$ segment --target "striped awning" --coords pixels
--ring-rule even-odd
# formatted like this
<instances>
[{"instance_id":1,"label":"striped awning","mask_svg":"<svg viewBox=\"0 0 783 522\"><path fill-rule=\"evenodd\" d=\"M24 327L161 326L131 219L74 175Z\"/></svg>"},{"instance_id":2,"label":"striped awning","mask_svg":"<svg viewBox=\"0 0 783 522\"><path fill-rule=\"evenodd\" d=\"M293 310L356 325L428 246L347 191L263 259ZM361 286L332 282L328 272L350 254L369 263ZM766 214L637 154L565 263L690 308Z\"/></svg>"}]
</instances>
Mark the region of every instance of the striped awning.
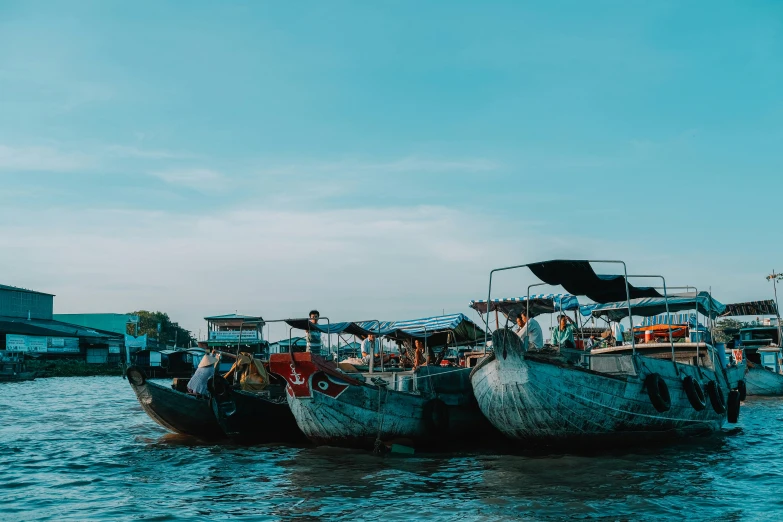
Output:
<instances>
[{"instance_id":1,"label":"striped awning","mask_svg":"<svg viewBox=\"0 0 783 522\"><path fill-rule=\"evenodd\" d=\"M579 309L579 305L577 297L571 294L565 293L556 294L531 294L528 302L528 296L509 298L504 298L492 299L488 306L486 300L474 300L470 302L469 306L475 310L482 314L497 310L504 314L507 317L515 317L520 313L529 310L530 316L533 317L546 313L553 313L561 311L567 311Z\"/></svg>"}]
</instances>

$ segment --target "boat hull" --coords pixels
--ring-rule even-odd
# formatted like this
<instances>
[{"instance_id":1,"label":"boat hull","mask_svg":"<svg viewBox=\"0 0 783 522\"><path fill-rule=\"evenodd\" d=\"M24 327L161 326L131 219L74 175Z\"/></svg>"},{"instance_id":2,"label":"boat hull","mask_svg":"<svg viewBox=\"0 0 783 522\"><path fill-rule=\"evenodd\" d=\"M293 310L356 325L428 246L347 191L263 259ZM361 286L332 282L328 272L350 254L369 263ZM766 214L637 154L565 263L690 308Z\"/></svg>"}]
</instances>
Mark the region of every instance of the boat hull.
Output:
<instances>
[{"instance_id":1,"label":"boat hull","mask_svg":"<svg viewBox=\"0 0 783 522\"><path fill-rule=\"evenodd\" d=\"M753 366L748 368L745 378L746 387L748 396L778 396L783 395L783 375L771 371L759 366Z\"/></svg>"},{"instance_id":2,"label":"boat hull","mask_svg":"<svg viewBox=\"0 0 783 522\"><path fill-rule=\"evenodd\" d=\"M288 405L284 391L280 389L280 393L262 394L227 388L222 393L213 395L212 405L213 413L223 432L234 441L243 444L278 443L301 443L307 440L298 425Z\"/></svg>"},{"instance_id":3,"label":"boat hull","mask_svg":"<svg viewBox=\"0 0 783 522\"><path fill-rule=\"evenodd\" d=\"M126 373L129 382L145 412L160 425L170 431L208 441L223 439L225 435L215 418L209 399L184 393L156 383L149 382L143 372L138 368L131 366Z\"/></svg>"},{"instance_id":4,"label":"boat hull","mask_svg":"<svg viewBox=\"0 0 783 522\"><path fill-rule=\"evenodd\" d=\"M483 417L476 404L468 381L469 369L459 369L464 385L460 385L460 375L449 374L450 393L437 393L439 387L438 380L446 380L446 371L424 376L411 376L410 379L429 379L428 385L409 383L400 385L412 391L401 391L387 384L362 382L360 377L342 374L317 356L313 357L308 353L294 353L295 361L291 369L291 357L286 354L274 354L270 362L272 371L286 378L288 403L300 429L315 444L372 449L397 443L423 448L445 448L475 436L487 436L497 433ZM373 374L366 374L370 381Z\"/></svg>"},{"instance_id":5,"label":"boat hull","mask_svg":"<svg viewBox=\"0 0 783 522\"><path fill-rule=\"evenodd\" d=\"M692 407L680 381L688 374L702 382L717 379L725 396L727 385L725 375L704 369L654 358L626 359L626 368L632 361L635 375L610 375L560 363L556 360L508 353L505 360L491 355L475 368L471 381L481 410L493 425L509 438L547 445L582 440L614 444L620 442L635 443L657 439L664 440L719 431L727 419L725 413L717 414L708 401L704 410L697 411ZM646 391L644 377L652 373L658 373L667 384L671 399L671 409L662 413L655 409Z\"/></svg>"}]
</instances>

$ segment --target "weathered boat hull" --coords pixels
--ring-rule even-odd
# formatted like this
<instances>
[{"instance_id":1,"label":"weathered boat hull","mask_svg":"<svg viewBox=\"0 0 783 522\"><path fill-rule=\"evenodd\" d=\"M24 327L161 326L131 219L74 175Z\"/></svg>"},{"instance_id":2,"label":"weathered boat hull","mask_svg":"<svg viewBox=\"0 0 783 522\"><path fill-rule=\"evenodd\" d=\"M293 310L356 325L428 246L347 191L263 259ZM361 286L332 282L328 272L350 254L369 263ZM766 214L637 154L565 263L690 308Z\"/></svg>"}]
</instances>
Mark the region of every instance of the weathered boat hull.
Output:
<instances>
[{"instance_id":1,"label":"weathered boat hull","mask_svg":"<svg viewBox=\"0 0 783 522\"><path fill-rule=\"evenodd\" d=\"M719 431L727 419L725 413L717 414L708 401L704 410L697 411L691 406L680 381L688 374L701 382L717 380L725 396L727 386L725 375L704 369L653 358L628 356L623 364L635 375L610 375L564 364L539 356L508 353L506 358L489 356L476 367L471 379L479 406L490 422L509 438L539 444L556 444L578 440L605 443L636 443L658 439L662 440ZM655 409L645 389L644 378L651 373L658 373L667 384L671 399L671 409L662 413Z\"/></svg>"},{"instance_id":2,"label":"weathered boat hull","mask_svg":"<svg viewBox=\"0 0 783 522\"><path fill-rule=\"evenodd\" d=\"M778 396L783 395L783 375L779 374L756 365L757 366L749 367L745 376L746 387L748 396Z\"/></svg>"},{"instance_id":3,"label":"weathered boat hull","mask_svg":"<svg viewBox=\"0 0 783 522\"><path fill-rule=\"evenodd\" d=\"M307 440L298 426L289 406L283 389L277 390L268 390L267 393L250 392L224 387L221 393L214 392L211 405L215 417L223 432L234 441L243 444L276 443L301 443Z\"/></svg>"},{"instance_id":4,"label":"weathered boat hull","mask_svg":"<svg viewBox=\"0 0 783 522\"><path fill-rule=\"evenodd\" d=\"M209 399L190 395L156 383L149 382L144 374L139 368L131 366L126 373L128 380L145 412L160 425L170 431L204 440L217 440L225 438L225 434L217 422L211 407Z\"/></svg>"},{"instance_id":5,"label":"weathered boat hull","mask_svg":"<svg viewBox=\"0 0 783 522\"><path fill-rule=\"evenodd\" d=\"M326 362L307 353L296 353L293 366L289 354L273 355L270 364L272 371L286 378L288 403L300 429L315 444L343 446L369 449L398 442L424 448L444 448L478 435L489 436L497 433L482 416L473 397L468 378L470 369L452 370L450 393L427 393L392 389L387 385L369 384L351 376L340 373ZM429 389L438 390L438 379L444 380L448 370L433 369L431 375L416 376L415 379L429 379ZM402 383L411 390L425 388L414 383ZM460 387L457 372L461 372L464 386Z\"/></svg>"}]
</instances>

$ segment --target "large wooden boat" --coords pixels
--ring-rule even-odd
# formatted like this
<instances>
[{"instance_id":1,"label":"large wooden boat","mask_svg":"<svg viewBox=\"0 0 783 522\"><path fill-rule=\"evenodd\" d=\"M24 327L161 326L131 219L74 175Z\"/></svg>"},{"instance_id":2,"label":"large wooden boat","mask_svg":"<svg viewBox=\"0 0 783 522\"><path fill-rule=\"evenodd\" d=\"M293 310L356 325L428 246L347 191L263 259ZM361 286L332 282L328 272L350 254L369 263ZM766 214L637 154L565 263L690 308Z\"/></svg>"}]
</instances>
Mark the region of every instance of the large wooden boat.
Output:
<instances>
[{"instance_id":1,"label":"large wooden boat","mask_svg":"<svg viewBox=\"0 0 783 522\"><path fill-rule=\"evenodd\" d=\"M187 379L177 379L174 385L168 386L149 381L143 371L137 367L131 365L126 372L127 378L143 409L152 419L165 428L170 431L208 441L221 439L225 438L225 434L217 422L212 410L209 397L192 395L186 392Z\"/></svg>"},{"instance_id":2,"label":"large wooden boat","mask_svg":"<svg viewBox=\"0 0 783 522\"><path fill-rule=\"evenodd\" d=\"M382 449L396 442L421 448L444 449L456 442L466 443L470 437L496 433L479 412L469 381L470 368L431 366L422 366L414 369L386 368L382 371L344 372L335 362L311 353L271 354L269 370L286 378L288 403L299 427L310 440L318 444L374 449ZM413 322L406 322L407 330L396 329L393 325L374 332L382 335L417 336L435 341L435 335L450 331L454 341L459 342L459 334L483 336L483 331L461 314L436 318L440 326L434 326L431 318L420 321L431 324L426 334L417 331ZM372 332L370 324L342 323L319 328L326 333L338 331L352 333ZM292 321L293 326L302 326Z\"/></svg>"},{"instance_id":3,"label":"large wooden boat","mask_svg":"<svg viewBox=\"0 0 783 522\"><path fill-rule=\"evenodd\" d=\"M631 346L616 346L579 353L575 350L548 348L541 351L527 350L517 335L509 329L501 328L492 333L492 354L480 362L471 374L471 380L480 408L489 421L508 437L535 445L587 441L593 444L634 444L644 441L669 439L719 431L728 418L734 423L739 413L738 371L732 382L713 346L703 342L677 348L675 343L650 343L643 348L632 341ZM598 303L624 302L606 307L618 311L623 305L627 310L612 315L613 319L634 314L645 305L667 308L668 296L659 294L655 289L635 287L627 282L627 276L598 276L588 261L551 261L507 268L527 267L544 282L551 285L560 285L573 294L586 296ZM703 313L718 314L721 306L709 296L692 297ZM710 303L707 310L701 301L708 299Z\"/></svg>"}]
</instances>

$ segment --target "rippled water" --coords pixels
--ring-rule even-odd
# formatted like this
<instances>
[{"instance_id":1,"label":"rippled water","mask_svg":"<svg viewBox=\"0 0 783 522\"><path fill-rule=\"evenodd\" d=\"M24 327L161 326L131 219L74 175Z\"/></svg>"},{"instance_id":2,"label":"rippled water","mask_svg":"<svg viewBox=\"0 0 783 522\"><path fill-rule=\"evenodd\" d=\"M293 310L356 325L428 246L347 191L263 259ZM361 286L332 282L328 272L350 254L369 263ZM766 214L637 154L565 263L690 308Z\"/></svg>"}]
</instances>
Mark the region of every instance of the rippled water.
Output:
<instances>
[{"instance_id":1,"label":"rippled water","mask_svg":"<svg viewBox=\"0 0 783 522\"><path fill-rule=\"evenodd\" d=\"M434 520L553 520L567 518L619 520L659 520L663 518L698 520L783 520L783 435L783 399L752 399L744 404L739 424L720 436L667 448L581 455L515 456L486 454L430 455L375 457L367 453L328 448L265 446L245 447L198 444L188 438L168 434L144 414L127 382L118 377L40 379L29 383L0 383L0 520L184 520L207 519L256 520L408 520L419 517Z\"/></svg>"}]
</instances>

